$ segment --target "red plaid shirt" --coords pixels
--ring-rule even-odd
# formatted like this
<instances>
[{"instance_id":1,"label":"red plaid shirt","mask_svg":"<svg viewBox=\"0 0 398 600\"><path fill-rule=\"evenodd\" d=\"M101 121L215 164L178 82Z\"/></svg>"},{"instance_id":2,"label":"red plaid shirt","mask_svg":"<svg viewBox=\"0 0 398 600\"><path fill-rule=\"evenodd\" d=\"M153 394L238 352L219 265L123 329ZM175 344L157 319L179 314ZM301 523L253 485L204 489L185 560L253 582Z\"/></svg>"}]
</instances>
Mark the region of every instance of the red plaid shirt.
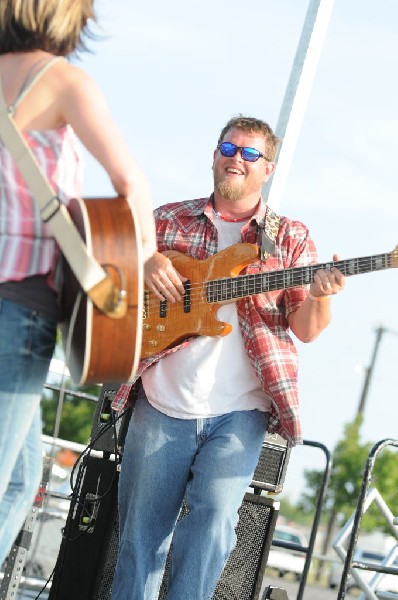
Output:
<instances>
[{"instance_id":1,"label":"red plaid shirt","mask_svg":"<svg viewBox=\"0 0 398 600\"><path fill-rule=\"evenodd\" d=\"M288 315L298 309L308 293L305 286L259 294L237 300L238 317L245 347L252 365L266 395L272 399L272 406L268 429L269 433L278 433L292 445L302 442L301 428L298 410L298 384L297 380L298 362L297 351L289 334ZM197 259L205 259L217 252L217 230L213 223L213 208L209 197L190 201L167 204L155 210L157 232L158 252L173 249ZM300 222L281 217L274 253L265 262L259 259L244 269L242 273L253 274L264 271L304 266L318 262L316 250L307 228ZM242 229L242 242L255 243L261 246L261 240L264 230L267 207L262 201L253 217ZM113 408L118 411L123 410L134 397L134 382L121 386L113 401ZM166 355L190 343L192 338L174 348L163 351L155 356L144 359L140 362L135 381L139 379L143 371Z\"/></svg>"}]
</instances>

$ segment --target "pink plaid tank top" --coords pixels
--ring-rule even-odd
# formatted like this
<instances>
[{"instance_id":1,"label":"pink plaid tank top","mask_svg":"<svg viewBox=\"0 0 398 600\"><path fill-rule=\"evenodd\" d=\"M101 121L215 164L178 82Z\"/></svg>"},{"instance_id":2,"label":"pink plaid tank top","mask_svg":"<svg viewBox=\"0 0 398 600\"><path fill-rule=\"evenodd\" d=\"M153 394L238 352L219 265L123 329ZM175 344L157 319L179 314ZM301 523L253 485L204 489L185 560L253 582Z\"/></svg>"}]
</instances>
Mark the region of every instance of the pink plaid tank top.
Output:
<instances>
[{"instance_id":1,"label":"pink plaid tank top","mask_svg":"<svg viewBox=\"0 0 398 600\"><path fill-rule=\"evenodd\" d=\"M49 282L53 279L52 275L59 255L58 246L41 220L40 211L11 155L0 138L0 282L12 280L17 281L33 275L50 275ZM29 131L24 133L25 138L43 171L54 187L60 200L67 204L70 198L79 196L81 192L82 172L82 155L76 136L69 125L58 129ZM21 92L19 99L25 94Z\"/></svg>"}]
</instances>

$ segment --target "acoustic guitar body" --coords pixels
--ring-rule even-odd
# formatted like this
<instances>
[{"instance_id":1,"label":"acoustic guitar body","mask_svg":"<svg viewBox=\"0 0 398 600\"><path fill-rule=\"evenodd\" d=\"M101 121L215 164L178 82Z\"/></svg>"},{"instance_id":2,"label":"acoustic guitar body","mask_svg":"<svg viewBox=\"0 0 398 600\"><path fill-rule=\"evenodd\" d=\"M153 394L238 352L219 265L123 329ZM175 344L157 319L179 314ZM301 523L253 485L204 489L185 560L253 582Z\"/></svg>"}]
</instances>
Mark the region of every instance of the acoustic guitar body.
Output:
<instances>
[{"instance_id":1,"label":"acoustic guitar body","mask_svg":"<svg viewBox=\"0 0 398 600\"><path fill-rule=\"evenodd\" d=\"M121 197L113 198L89 198L72 200L68 207L72 219L87 247L88 251L105 269L120 290L121 283L127 294L127 314L120 318L111 318L96 308L84 292L68 264L64 261L63 310L66 317L60 326L67 364L73 380L78 385L97 383L114 383L130 381L134 378L139 362L142 337L143 284L142 261L140 247L137 240L135 220L132 210L125 199ZM78 305L76 320L73 324L73 313L76 301Z\"/></svg>"}]
</instances>

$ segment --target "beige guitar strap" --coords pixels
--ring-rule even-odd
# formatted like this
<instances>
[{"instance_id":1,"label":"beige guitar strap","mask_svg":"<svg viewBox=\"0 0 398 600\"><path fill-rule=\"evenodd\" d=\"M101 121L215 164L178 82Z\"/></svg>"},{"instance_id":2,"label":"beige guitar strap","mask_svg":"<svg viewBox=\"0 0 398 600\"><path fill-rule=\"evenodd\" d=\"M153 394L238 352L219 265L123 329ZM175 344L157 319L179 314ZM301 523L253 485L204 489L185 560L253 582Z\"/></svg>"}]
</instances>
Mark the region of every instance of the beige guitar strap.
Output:
<instances>
[{"instance_id":1,"label":"beige guitar strap","mask_svg":"<svg viewBox=\"0 0 398 600\"><path fill-rule=\"evenodd\" d=\"M15 106L7 107L5 100L0 76L0 134L19 168L32 194L39 206L42 219L46 224L59 245L66 259L83 289L98 308L111 316L121 316L118 314L112 315L119 301L119 294L110 278L95 258L89 255L87 248L72 220L66 207L58 198L53 187L43 173L33 154L16 126L12 116ZM54 61L50 61L35 75L34 82L38 77ZM31 84L24 89L19 100L25 95L32 85L33 79Z\"/></svg>"}]
</instances>

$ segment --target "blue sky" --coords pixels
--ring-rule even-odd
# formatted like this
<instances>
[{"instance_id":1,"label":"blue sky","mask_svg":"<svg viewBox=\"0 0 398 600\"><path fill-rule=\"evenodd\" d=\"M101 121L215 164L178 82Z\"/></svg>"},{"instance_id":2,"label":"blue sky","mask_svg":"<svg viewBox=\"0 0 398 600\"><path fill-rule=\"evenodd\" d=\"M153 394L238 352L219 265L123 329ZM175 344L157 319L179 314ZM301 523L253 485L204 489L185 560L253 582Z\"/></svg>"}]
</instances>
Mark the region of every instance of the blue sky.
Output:
<instances>
[{"instance_id":1,"label":"blue sky","mask_svg":"<svg viewBox=\"0 0 398 600\"><path fill-rule=\"evenodd\" d=\"M164 203L208 195L212 190L212 155L220 129L232 115L239 113L260 117L275 127L309 2L305 0L198 1L184 2L179 0L139 2L131 0L96 0L102 39L89 44L94 53L81 55L79 64L99 83L136 159L146 172L152 188L154 207ZM376 5L369 0L335 0L332 14L289 175L278 211L307 224L317 245L321 262L329 260L336 251L344 259L390 252L398 242L398 81L398 3L386 0ZM398 318L397 311L398 271L390 270L349 278L345 291L333 300L333 322L315 343L307 345L297 342L301 362L300 373L301 411L305 438L323 443L332 450L341 435L345 424L355 416L364 380L364 370L370 363L375 340L375 329L381 325L387 329L382 339L366 404L363 440L375 442L388 437L398 438ZM301 491L303 467L323 467L323 454L303 447L293 451L284 489L294 500ZM113 193L107 177L91 158L87 157L85 195L103 196Z\"/></svg>"}]
</instances>

